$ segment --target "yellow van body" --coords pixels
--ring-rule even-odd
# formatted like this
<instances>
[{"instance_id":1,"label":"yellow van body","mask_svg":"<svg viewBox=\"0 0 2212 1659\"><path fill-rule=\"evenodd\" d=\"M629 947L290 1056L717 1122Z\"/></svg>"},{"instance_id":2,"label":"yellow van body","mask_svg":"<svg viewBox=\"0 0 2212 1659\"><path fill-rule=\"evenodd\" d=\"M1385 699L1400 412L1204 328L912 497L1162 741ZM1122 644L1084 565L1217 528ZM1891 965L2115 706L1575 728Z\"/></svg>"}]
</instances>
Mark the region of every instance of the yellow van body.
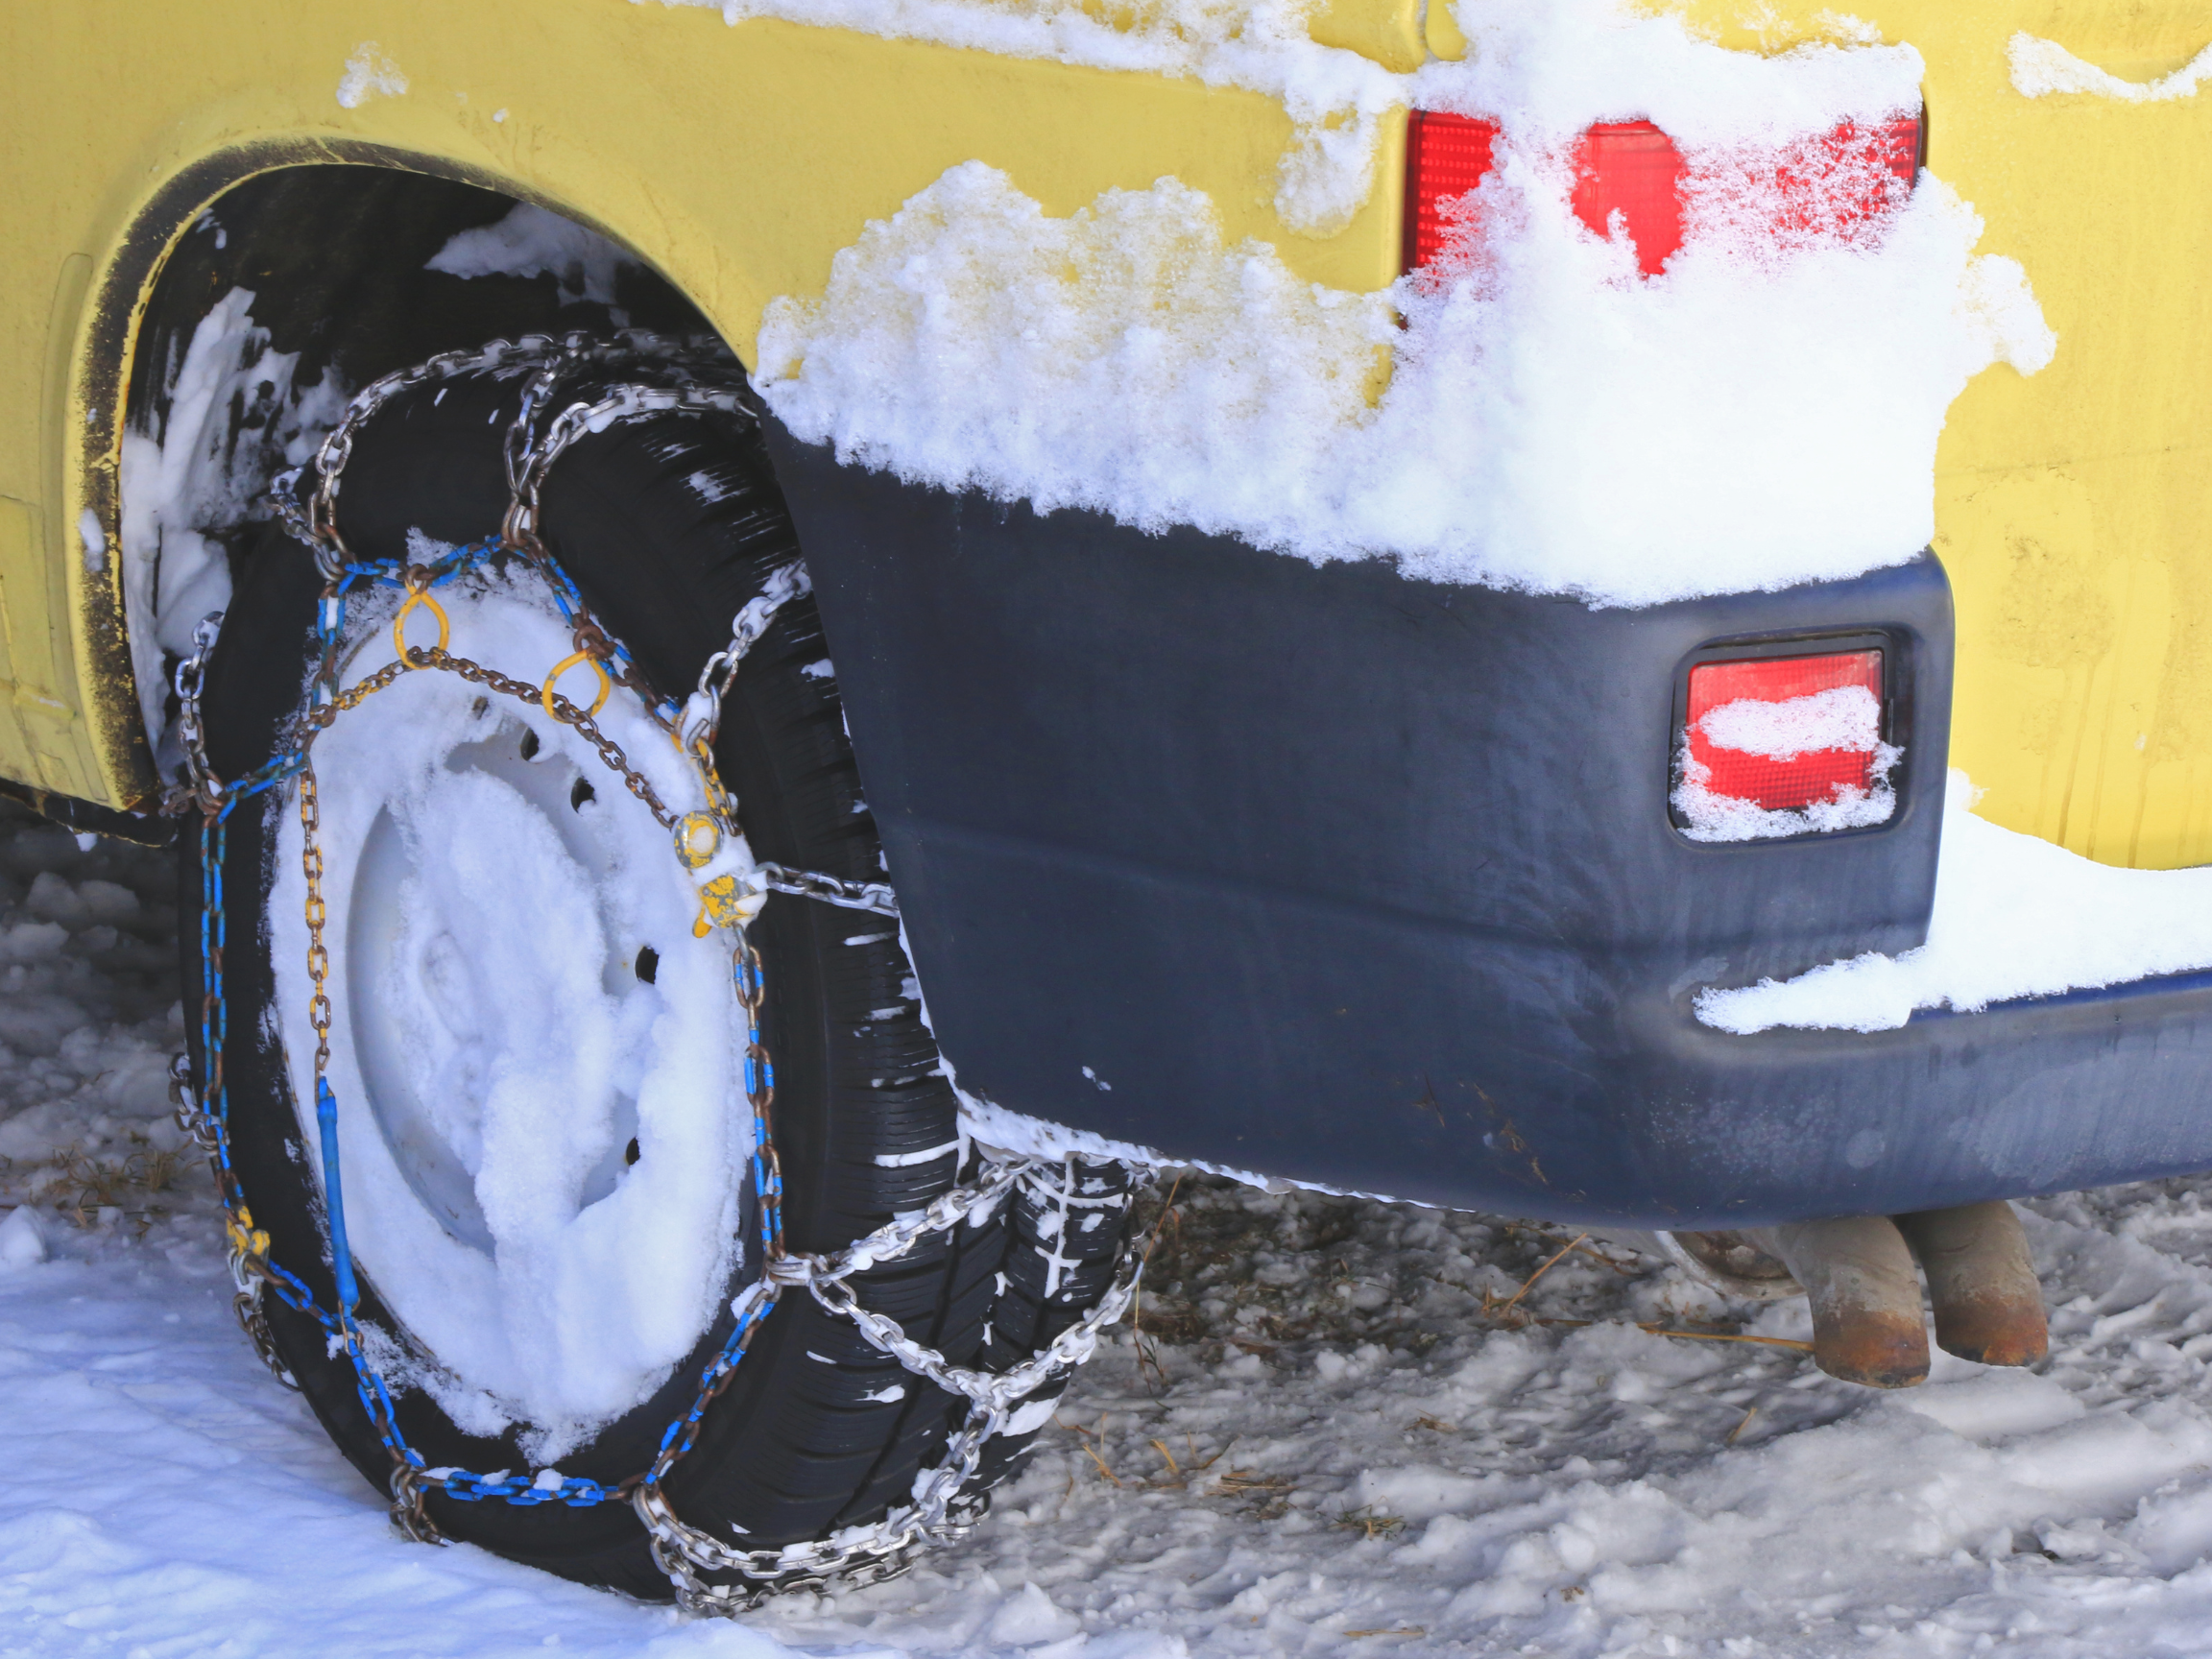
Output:
<instances>
[{"instance_id":1,"label":"yellow van body","mask_svg":"<svg viewBox=\"0 0 2212 1659\"><path fill-rule=\"evenodd\" d=\"M1276 99L1162 75L1116 72L630 0L295 0L270 7L26 0L0 18L0 105L14 202L0 268L0 778L108 807L146 809L157 792L124 636L117 485L125 386L138 320L169 249L218 195L253 173L320 160L381 164L459 179L548 205L624 243L697 304L747 361L767 301L822 292L833 253L956 162L981 158L1056 215L1170 174L1212 197L1228 235L1270 242L1297 275L1338 289L1375 291L1399 274L1404 113L1385 121L1366 204L1334 235L1298 234L1271 205L1293 123ZM1955 587L1959 630L1952 758L1986 789L1982 814L2107 863L2166 868L2212 859L2212 93L2142 103L2077 93L2028 99L2010 85L2007 45L2024 30L2129 81L2168 74L2212 41L2212 12L2173 5L2001 0L1888 0L1865 12L1874 36L1917 47L1925 60L1930 168L1977 206L1987 226L1981 250L2019 259L2060 343L2056 362L2031 380L2002 367L1977 377L1951 409L1936 469L1937 549ZM1337 0L1313 13L1312 35L1402 72L1466 48L1441 0ZM1733 49L1768 53L1835 34L1829 6L1690 0L1690 21ZM346 65L372 46L406 88L339 101Z\"/></svg>"}]
</instances>

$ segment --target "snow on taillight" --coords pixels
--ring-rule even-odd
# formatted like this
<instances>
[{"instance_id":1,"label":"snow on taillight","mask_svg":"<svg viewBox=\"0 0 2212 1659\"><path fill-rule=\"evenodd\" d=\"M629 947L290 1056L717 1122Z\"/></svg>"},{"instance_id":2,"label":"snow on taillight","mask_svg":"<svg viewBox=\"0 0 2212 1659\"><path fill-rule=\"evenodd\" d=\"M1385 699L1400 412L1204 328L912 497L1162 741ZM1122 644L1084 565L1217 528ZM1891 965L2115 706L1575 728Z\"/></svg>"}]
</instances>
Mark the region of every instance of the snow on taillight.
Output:
<instances>
[{"instance_id":1,"label":"snow on taillight","mask_svg":"<svg viewBox=\"0 0 2212 1659\"><path fill-rule=\"evenodd\" d=\"M1403 264L1407 271L1427 264L1444 248L1448 227L1443 207L1476 189L1493 165L1493 145L1500 130L1495 122L1438 111L1413 111L1408 118Z\"/></svg>"},{"instance_id":2,"label":"snow on taillight","mask_svg":"<svg viewBox=\"0 0 2212 1659\"><path fill-rule=\"evenodd\" d=\"M1689 755L1707 774L1704 786L1717 795L1747 801L1767 810L1795 810L1816 802L1831 801L1841 788L1867 789L1879 737L1883 674L1882 652L1870 650L1814 657L1699 663L1690 673L1687 716Z\"/></svg>"},{"instance_id":3,"label":"snow on taillight","mask_svg":"<svg viewBox=\"0 0 2212 1659\"><path fill-rule=\"evenodd\" d=\"M1698 663L1691 669L1677 747L1678 784L1672 800L1688 832L1697 839L1739 840L1861 827L1887 821L1895 808L1888 775L1903 752L1883 740L1885 710L1884 652L1878 648L1783 658L1724 660Z\"/></svg>"},{"instance_id":4,"label":"snow on taillight","mask_svg":"<svg viewBox=\"0 0 2212 1659\"><path fill-rule=\"evenodd\" d=\"M1727 184L1749 195L1756 206L1750 209L1765 227L1786 242L1809 239L1848 240L1907 198L1917 177L1923 151L1923 117L1917 114L1865 126L1846 122L1822 134L1782 148L1730 157Z\"/></svg>"},{"instance_id":5,"label":"snow on taillight","mask_svg":"<svg viewBox=\"0 0 2212 1659\"><path fill-rule=\"evenodd\" d=\"M1846 238L1899 202L1915 181L1923 152L1923 116L1917 113L1865 126L1845 122L1826 132L1779 148L1715 158L1713 180L1695 174L1670 136L1648 120L1597 124L1586 130L1575 149L1571 207L1579 221L1599 236L1627 235L1645 276L1657 276L1683 242L1686 201L1699 182L1752 197L1748 210L1784 242L1812 236ZM1472 209L1458 204L1490 172L1500 127L1490 120L1437 111L1414 111L1408 121L1402 263L1407 271L1430 264L1451 240L1455 225L1472 228Z\"/></svg>"}]
</instances>

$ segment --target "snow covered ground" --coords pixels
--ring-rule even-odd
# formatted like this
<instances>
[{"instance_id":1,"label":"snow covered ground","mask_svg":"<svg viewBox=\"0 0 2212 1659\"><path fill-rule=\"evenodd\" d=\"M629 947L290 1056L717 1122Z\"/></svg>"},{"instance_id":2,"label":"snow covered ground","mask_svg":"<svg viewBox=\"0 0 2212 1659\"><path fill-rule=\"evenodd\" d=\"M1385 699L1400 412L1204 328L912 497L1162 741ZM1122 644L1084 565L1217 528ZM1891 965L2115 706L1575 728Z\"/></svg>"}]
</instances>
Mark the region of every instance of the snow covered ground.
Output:
<instances>
[{"instance_id":1,"label":"snow covered ground","mask_svg":"<svg viewBox=\"0 0 2212 1659\"><path fill-rule=\"evenodd\" d=\"M1882 1397L1824 1380L1792 1346L1662 1336L1641 1327L1802 1338L1803 1307L1727 1307L1658 1265L1573 1251L1511 1301L1566 1237L1497 1218L1185 1181L1157 1243L1137 1340L1125 1330L1075 1387L1039 1456L972 1544L890 1585L830 1599L795 1598L731 1626L573 1587L463 1547L438 1551L398 1543L374 1494L329 1449L300 1400L263 1373L231 1321L207 1181L167 1124L161 1071L179 1038L166 858L104 842L89 850L0 805L0 1202L24 1205L0 1221L0 1655L1032 1655L1036 1659L1166 1659L1212 1654L2098 1655L2212 1654L2212 1214L2199 1182L2155 1183L2036 1204L2029 1227L2055 1316L2055 1358L2045 1375L1990 1372L1941 1358L1927 1387Z\"/></svg>"}]
</instances>

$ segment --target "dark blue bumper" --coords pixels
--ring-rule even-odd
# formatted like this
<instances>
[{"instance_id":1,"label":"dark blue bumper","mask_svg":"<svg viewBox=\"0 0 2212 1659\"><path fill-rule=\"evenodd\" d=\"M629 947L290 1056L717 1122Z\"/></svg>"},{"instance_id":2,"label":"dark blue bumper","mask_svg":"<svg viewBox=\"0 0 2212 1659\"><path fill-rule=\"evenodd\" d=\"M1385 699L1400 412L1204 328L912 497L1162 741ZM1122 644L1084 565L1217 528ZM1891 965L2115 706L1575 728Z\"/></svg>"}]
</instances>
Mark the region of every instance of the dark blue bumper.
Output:
<instances>
[{"instance_id":1,"label":"dark blue bumper","mask_svg":"<svg viewBox=\"0 0 2212 1659\"><path fill-rule=\"evenodd\" d=\"M1924 938L1940 828L1952 670L1949 589L1933 557L1851 581L1629 611L1407 579L1382 561L1318 566L1194 531L1149 537L1085 513L1046 516L861 472L775 431L775 453L814 576L854 740L939 1038L967 1090L1012 1109L1191 1159L1361 1190L1558 1218L1685 1226L1913 1209L2212 1166L2212 981L2201 976L1915 1022L1896 1032L1721 1035L1692 1018L1693 994ZM1697 846L1672 828L1667 807L1676 693L1690 660L1722 642L1872 635L1888 640L1901 803L1882 828L1784 842Z\"/></svg>"}]
</instances>

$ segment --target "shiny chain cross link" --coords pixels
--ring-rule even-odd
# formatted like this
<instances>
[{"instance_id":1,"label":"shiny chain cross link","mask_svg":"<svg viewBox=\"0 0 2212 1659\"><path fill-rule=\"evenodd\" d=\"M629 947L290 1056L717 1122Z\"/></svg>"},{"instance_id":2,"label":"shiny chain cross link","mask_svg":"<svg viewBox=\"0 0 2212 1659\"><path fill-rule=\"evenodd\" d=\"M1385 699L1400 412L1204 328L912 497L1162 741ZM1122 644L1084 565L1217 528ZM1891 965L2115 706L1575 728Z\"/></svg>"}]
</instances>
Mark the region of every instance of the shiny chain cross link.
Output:
<instances>
[{"instance_id":1,"label":"shiny chain cross link","mask_svg":"<svg viewBox=\"0 0 2212 1659\"><path fill-rule=\"evenodd\" d=\"M1083 1363L1132 1298L1142 1259L1125 1241L1113 1284L1095 1307L1025 1360L996 1374L955 1364L859 1301L853 1277L909 1252L922 1240L986 1218L1050 1165L977 1154L978 1176L832 1254L793 1253L781 1236L781 1176L772 1136L773 1066L759 1036L764 974L741 923L731 923L733 989L748 1021L743 1087L755 1118L753 1171L764 1272L732 1303L733 1331L703 1371L692 1407L667 1428L650 1469L613 1485L543 1471L526 1479L429 1467L397 1427L389 1390L369 1360L351 1309L351 1274L336 1175L335 1101L324 1081L329 1033L318 795L309 753L318 733L412 670L443 671L542 709L578 732L664 828L679 821L591 715L552 688L562 669L535 687L449 651L442 608L439 646L398 646L399 660L343 688L337 660L347 594L373 583L404 588L406 610L501 553L519 553L547 582L585 660L632 689L695 766L714 817L736 832L735 804L719 782L711 753L722 703L741 661L785 603L809 590L803 565L779 568L733 620L731 645L710 660L684 707L658 700L538 537L539 495L552 461L588 432L670 410L742 412L738 393L697 380L693 370L728 365L719 346L630 332L610 341L538 336L439 356L364 388L316 454L317 486L301 506L298 474L278 481L276 503L293 534L313 549L326 584L317 619L322 663L289 745L260 769L226 784L207 762L200 701L220 616L204 621L176 678L187 775L171 806L201 813L204 1087L196 1093L183 1056L172 1070L179 1122L211 1156L223 1203L238 1318L272 1371L296 1387L270 1336L263 1292L318 1321L349 1357L364 1407L393 1459L394 1520L409 1537L442 1542L423 1502L434 1491L458 1500L582 1505L628 1500L647 1530L652 1555L687 1609L733 1614L781 1590L872 1583L905 1570L920 1547L966 1535L987 1503L972 1486L986 1446L1028 1398ZM781 1294L799 1286L908 1371L968 1404L965 1419L901 1504L878 1522L772 1550L736 1550L679 1518L661 1488ZM325 1199L340 1293L337 1312L325 1311L306 1285L271 1260L269 1235L254 1226L230 1158L225 1046L223 860L228 818L241 804L295 779L302 830L319 1113L325 1111ZM336 528L339 484L355 437L369 416L405 389L468 373L531 374L503 450L512 501L500 536L421 565L354 560ZM890 886L760 864L767 889L896 918ZM664 373L675 385L624 384L537 425L565 376L633 364Z\"/></svg>"},{"instance_id":2,"label":"shiny chain cross link","mask_svg":"<svg viewBox=\"0 0 2212 1659\"><path fill-rule=\"evenodd\" d=\"M950 1435L937 1463L918 1474L906 1503L874 1525L772 1550L740 1550L681 1521L667 1505L656 1479L634 1492L633 1503L649 1529L655 1562L677 1583L680 1602L696 1610L729 1613L758 1605L766 1596L794 1588L874 1582L903 1569L920 1547L964 1537L981 1514L967 1493L989 1439L1004 1431L1022 1403L1091 1358L1103 1328L1120 1317L1134 1295L1142 1258L1125 1246L1115 1281L1095 1307L1027 1359L1001 1373L961 1367L908 1336L896 1321L862 1307L847 1280L871 1264L902 1255L928 1234L948 1230L976 1209L999 1203L1015 1186L1034 1179L1044 1166L1031 1160L991 1166L976 1187L946 1192L915 1215L902 1217L830 1257L789 1255L770 1262L763 1282L772 1288L805 1286L826 1310L851 1319L865 1339L907 1369L970 1403L964 1423ZM710 1582L702 1573L735 1575L734 1581Z\"/></svg>"}]
</instances>

